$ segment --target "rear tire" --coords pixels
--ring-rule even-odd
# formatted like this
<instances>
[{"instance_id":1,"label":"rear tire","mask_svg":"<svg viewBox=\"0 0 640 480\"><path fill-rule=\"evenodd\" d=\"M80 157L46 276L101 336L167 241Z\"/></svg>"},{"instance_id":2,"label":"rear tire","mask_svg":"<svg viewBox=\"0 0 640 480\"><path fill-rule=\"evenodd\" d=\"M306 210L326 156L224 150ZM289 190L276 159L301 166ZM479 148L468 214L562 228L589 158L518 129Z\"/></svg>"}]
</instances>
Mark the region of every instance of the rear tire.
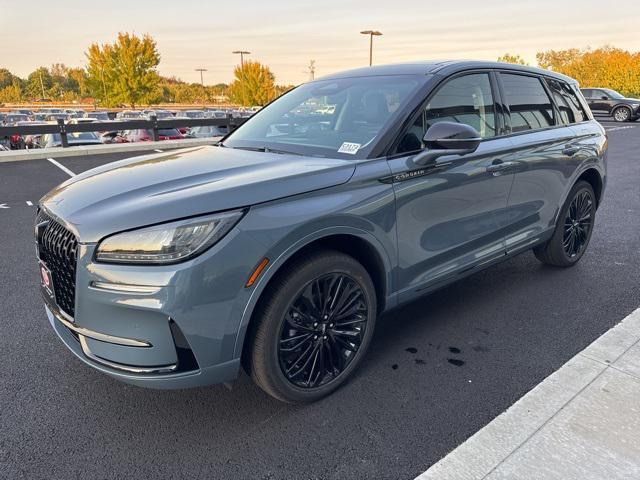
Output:
<instances>
[{"instance_id":1,"label":"rear tire","mask_svg":"<svg viewBox=\"0 0 640 480\"><path fill-rule=\"evenodd\" d=\"M617 107L613 112L613 117L616 122L620 122L621 123L630 121L631 117L631 110L627 107Z\"/></svg>"},{"instance_id":2,"label":"rear tire","mask_svg":"<svg viewBox=\"0 0 640 480\"><path fill-rule=\"evenodd\" d=\"M277 274L257 308L243 364L255 383L268 394L281 401L292 403L305 403L315 401L330 394L348 379L364 356L372 337L376 319L376 295L373 283L366 269L352 257L336 251L322 250L294 261Z\"/></svg>"},{"instance_id":3,"label":"rear tire","mask_svg":"<svg viewBox=\"0 0 640 480\"><path fill-rule=\"evenodd\" d=\"M544 244L534 248L533 253L542 263L560 267L569 267L575 265L583 255L589 243L593 229L597 204L592 186L588 182L580 180L574 185L559 213L555 229L551 239Z\"/></svg>"}]
</instances>

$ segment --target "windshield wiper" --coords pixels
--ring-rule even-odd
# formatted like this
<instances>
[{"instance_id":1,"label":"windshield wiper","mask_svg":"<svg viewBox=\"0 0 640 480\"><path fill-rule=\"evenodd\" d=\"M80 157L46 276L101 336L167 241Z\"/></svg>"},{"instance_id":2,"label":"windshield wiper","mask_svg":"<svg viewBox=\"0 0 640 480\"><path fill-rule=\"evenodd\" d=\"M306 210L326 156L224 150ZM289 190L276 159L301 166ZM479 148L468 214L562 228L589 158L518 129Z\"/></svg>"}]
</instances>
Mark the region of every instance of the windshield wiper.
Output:
<instances>
[{"instance_id":1,"label":"windshield wiper","mask_svg":"<svg viewBox=\"0 0 640 480\"><path fill-rule=\"evenodd\" d=\"M304 154L279 149L275 149L268 147L260 147L238 146L236 147L230 147L230 148L246 150L253 151L268 153L287 154L302 156ZM229 146L223 145L227 148Z\"/></svg>"}]
</instances>

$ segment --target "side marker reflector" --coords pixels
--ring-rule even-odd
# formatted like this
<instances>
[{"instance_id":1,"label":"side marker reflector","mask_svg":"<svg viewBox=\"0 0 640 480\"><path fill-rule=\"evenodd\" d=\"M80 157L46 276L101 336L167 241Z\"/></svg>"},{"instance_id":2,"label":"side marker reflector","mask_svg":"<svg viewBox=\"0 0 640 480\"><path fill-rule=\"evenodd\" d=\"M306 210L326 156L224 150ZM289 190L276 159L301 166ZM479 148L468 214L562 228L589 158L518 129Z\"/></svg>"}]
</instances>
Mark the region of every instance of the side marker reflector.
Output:
<instances>
[{"instance_id":1,"label":"side marker reflector","mask_svg":"<svg viewBox=\"0 0 640 480\"><path fill-rule=\"evenodd\" d=\"M261 261L254 270L250 277L245 285L245 288L249 288L253 285L269 262L269 259L265 257Z\"/></svg>"}]
</instances>

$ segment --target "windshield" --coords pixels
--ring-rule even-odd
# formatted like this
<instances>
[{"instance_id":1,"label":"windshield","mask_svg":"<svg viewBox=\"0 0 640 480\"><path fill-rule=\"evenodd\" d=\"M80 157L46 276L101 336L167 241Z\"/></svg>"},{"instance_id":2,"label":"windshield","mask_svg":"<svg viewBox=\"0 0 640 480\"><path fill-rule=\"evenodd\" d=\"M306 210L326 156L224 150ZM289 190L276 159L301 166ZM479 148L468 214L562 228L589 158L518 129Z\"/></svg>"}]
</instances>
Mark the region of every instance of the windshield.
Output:
<instances>
[{"instance_id":1,"label":"windshield","mask_svg":"<svg viewBox=\"0 0 640 480\"><path fill-rule=\"evenodd\" d=\"M225 147L253 149L268 149L300 154L344 158L365 158L381 134L425 78L421 76L398 75L345 78L320 81L305 84L291 91L258 112L223 142Z\"/></svg>"},{"instance_id":2,"label":"windshield","mask_svg":"<svg viewBox=\"0 0 640 480\"><path fill-rule=\"evenodd\" d=\"M601 89L603 90L612 98L617 99L621 99L626 98L615 90L607 89Z\"/></svg>"}]
</instances>

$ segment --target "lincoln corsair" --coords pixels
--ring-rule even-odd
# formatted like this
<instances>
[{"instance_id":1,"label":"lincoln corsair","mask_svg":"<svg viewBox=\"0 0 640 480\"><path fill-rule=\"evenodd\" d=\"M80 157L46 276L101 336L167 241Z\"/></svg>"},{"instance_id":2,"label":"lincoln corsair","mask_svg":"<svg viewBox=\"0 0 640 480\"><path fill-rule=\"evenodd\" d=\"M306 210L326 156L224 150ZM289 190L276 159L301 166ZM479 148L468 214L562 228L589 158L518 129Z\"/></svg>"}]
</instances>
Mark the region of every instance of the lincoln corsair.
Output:
<instances>
[{"instance_id":1,"label":"lincoln corsair","mask_svg":"<svg viewBox=\"0 0 640 480\"><path fill-rule=\"evenodd\" d=\"M421 63L364 68L337 74L299 86L255 114L217 146L203 146L118 161L74 176L40 200L35 229L43 295L50 324L69 349L83 362L111 376L136 385L160 388L178 388L232 381L242 366L260 387L274 397L287 402L310 402L325 396L341 385L364 359L379 314L529 249L543 263L561 268L575 265L586 252L606 182L607 135L592 115L574 80L552 72L508 64L466 61Z\"/></svg>"}]
</instances>

